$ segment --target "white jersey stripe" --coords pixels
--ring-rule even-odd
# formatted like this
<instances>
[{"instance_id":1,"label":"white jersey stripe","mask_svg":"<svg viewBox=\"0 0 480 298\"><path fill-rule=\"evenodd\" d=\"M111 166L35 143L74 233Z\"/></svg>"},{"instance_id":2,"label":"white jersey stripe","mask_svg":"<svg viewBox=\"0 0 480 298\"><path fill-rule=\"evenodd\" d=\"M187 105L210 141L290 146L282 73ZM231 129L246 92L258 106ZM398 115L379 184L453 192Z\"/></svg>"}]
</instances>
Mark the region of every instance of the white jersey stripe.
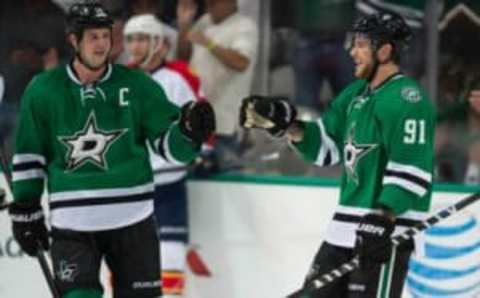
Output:
<instances>
[{"instance_id":1,"label":"white jersey stripe","mask_svg":"<svg viewBox=\"0 0 480 298\"><path fill-rule=\"evenodd\" d=\"M38 162L43 165L46 165L46 160L44 156L39 154L15 154L13 158L13 163L14 165L17 164L33 162Z\"/></svg>"},{"instance_id":2,"label":"white jersey stripe","mask_svg":"<svg viewBox=\"0 0 480 298\"><path fill-rule=\"evenodd\" d=\"M421 186L420 185L409 180L404 179L397 177L393 177L389 176L391 177L384 177L383 182L384 185L392 184L403 188L404 189L417 195L420 197L422 197L427 193L427 189L425 187Z\"/></svg>"},{"instance_id":3,"label":"white jersey stripe","mask_svg":"<svg viewBox=\"0 0 480 298\"><path fill-rule=\"evenodd\" d=\"M317 120L317 125L319 126L321 143L318 155L315 164L321 166L325 166L334 165L338 163L340 159L339 151L334 141L330 138L326 132L322 119ZM331 159L329 163L325 165L327 154L330 154Z\"/></svg>"},{"instance_id":4,"label":"white jersey stripe","mask_svg":"<svg viewBox=\"0 0 480 298\"><path fill-rule=\"evenodd\" d=\"M340 221L332 220L328 225L326 230L325 237L325 241L333 245L350 248L354 247L356 236L356 230L358 226L358 223ZM406 226L399 226L397 225L393 233L393 236L400 234L409 228Z\"/></svg>"},{"instance_id":5,"label":"white jersey stripe","mask_svg":"<svg viewBox=\"0 0 480 298\"><path fill-rule=\"evenodd\" d=\"M398 163L391 161L389 161L387 165L387 169L389 170L402 172L407 173L411 175L416 176L424 180L429 183L431 183L432 179L432 177L431 173L429 173L420 168L411 165L407 165Z\"/></svg>"},{"instance_id":6,"label":"white jersey stripe","mask_svg":"<svg viewBox=\"0 0 480 298\"><path fill-rule=\"evenodd\" d=\"M17 171L13 171L12 176L12 182L16 182L24 180L37 179L41 179L45 178L45 174L44 170L40 169L30 169L32 170Z\"/></svg>"},{"instance_id":7,"label":"white jersey stripe","mask_svg":"<svg viewBox=\"0 0 480 298\"><path fill-rule=\"evenodd\" d=\"M90 206L78 206L70 208L60 208L51 210L51 223L53 227L78 231L96 231L116 229L134 224L150 216L153 212L153 199L147 201L131 202L119 204L100 205Z\"/></svg>"},{"instance_id":8,"label":"white jersey stripe","mask_svg":"<svg viewBox=\"0 0 480 298\"><path fill-rule=\"evenodd\" d=\"M160 230L161 233L180 234L182 234L187 232L187 229L183 227L177 227L167 226L165 227L161 227Z\"/></svg>"},{"instance_id":9,"label":"white jersey stripe","mask_svg":"<svg viewBox=\"0 0 480 298\"><path fill-rule=\"evenodd\" d=\"M91 198L114 197L119 196L126 196L146 193L153 192L154 188L153 183L147 183L147 184L131 187L120 188L104 189L85 190L75 191L55 192L50 194L50 200L53 202L76 200L86 199Z\"/></svg>"},{"instance_id":10,"label":"white jersey stripe","mask_svg":"<svg viewBox=\"0 0 480 298\"><path fill-rule=\"evenodd\" d=\"M173 126L173 125L172 125L166 134L163 140L163 144L162 144L164 151L165 156L170 163L176 165L183 165L186 164L178 160L172 155L169 144L169 139L171 134L171 130ZM177 124L177 122L174 122L174 125Z\"/></svg>"}]
</instances>

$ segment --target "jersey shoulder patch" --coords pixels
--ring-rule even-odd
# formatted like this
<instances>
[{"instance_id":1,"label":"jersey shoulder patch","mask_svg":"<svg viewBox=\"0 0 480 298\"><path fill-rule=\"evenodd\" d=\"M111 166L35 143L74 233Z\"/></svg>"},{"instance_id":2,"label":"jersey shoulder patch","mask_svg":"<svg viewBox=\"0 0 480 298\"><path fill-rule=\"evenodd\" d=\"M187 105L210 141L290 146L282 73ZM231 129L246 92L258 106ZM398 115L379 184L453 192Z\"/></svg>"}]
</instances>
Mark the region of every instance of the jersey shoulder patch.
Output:
<instances>
[{"instance_id":1,"label":"jersey shoulder patch","mask_svg":"<svg viewBox=\"0 0 480 298\"><path fill-rule=\"evenodd\" d=\"M379 91L378 95L382 102L385 101L385 104L391 105L402 106L405 104L416 103L422 102L426 96L424 90L420 87L416 81L408 77L403 76L387 85Z\"/></svg>"},{"instance_id":2,"label":"jersey shoulder patch","mask_svg":"<svg viewBox=\"0 0 480 298\"><path fill-rule=\"evenodd\" d=\"M406 86L401 88L400 93L402 99L413 103L420 102L418 101L422 100L422 94L418 87L414 86Z\"/></svg>"}]
</instances>

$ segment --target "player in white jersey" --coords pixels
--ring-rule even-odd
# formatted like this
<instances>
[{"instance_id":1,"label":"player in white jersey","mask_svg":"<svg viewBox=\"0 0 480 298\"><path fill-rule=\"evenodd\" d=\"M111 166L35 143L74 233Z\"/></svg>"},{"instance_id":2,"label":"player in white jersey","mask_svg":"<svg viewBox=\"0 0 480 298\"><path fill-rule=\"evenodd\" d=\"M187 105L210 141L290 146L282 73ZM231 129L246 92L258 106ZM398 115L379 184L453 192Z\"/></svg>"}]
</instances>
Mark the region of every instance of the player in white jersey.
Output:
<instances>
[{"instance_id":1,"label":"player in white jersey","mask_svg":"<svg viewBox=\"0 0 480 298\"><path fill-rule=\"evenodd\" d=\"M179 166L168 162L158 155L150 154L151 161L154 172L155 190L155 211L160 239L162 272L162 282L164 294L168 297L179 297L184 293L185 275L186 246L188 239L187 203L186 192L186 171L165 172L168 168ZM190 101L203 100L199 78L190 71L187 64L182 61L166 61L171 45L169 40L165 36L164 27L154 15L145 14L132 17L126 24L124 31L124 37L127 51L130 57L130 66L142 69L151 74L152 78L163 87L169 100L179 107Z\"/></svg>"}]
</instances>

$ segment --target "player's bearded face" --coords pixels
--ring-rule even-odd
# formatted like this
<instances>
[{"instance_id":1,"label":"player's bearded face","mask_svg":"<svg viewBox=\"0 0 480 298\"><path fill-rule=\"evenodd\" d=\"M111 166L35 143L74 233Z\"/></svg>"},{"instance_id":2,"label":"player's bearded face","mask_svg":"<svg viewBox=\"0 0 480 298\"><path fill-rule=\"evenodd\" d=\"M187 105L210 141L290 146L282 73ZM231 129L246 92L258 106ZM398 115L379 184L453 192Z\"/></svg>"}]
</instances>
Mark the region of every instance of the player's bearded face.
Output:
<instances>
[{"instance_id":1,"label":"player's bearded face","mask_svg":"<svg viewBox=\"0 0 480 298\"><path fill-rule=\"evenodd\" d=\"M89 68L94 69L99 69L105 65L109 56L112 47L111 40L111 30L107 28L99 28L97 29L88 29L84 31L83 37L81 41L77 44L77 51L78 51L83 63L85 63Z\"/></svg>"},{"instance_id":2,"label":"player's bearded face","mask_svg":"<svg viewBox=\"0 0 480 298\"><path fill-rule=\"evenodd\" d=\"M353 41L352 47L350 53L355 65L354 76L361 79L368 78L374 67L374 61L373 57L374 53L372 49L371 44L369 39L365 37L360 35L356 35Z\"/></svg>"}]
</instances>

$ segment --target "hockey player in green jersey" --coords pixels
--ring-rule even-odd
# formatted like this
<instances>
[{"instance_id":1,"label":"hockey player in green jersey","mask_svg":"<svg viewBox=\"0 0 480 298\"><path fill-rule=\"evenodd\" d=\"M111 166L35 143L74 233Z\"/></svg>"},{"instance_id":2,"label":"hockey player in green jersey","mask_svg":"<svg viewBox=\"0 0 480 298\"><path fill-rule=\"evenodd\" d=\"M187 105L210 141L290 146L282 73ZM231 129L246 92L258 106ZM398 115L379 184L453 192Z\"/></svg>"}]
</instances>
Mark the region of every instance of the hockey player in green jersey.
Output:
<instances>
[{"instance_id":1,"label":"hockey player in green jersey","mask_svg":"<svg viewBox=\"0 0 480 298\"><path fill-rule=\"evenodd\" d=\"M328 111L318 121L308 122L296 120L296 109L286 99L254 96L244 99L241 106L240 121L243 127L264 129L274 136L285 136L304 158L320 166L326 166L343 163L339 204L327 229L325 240L316 255L304 286L308 288L311 279L336 268L356 255L360 256L360 269L312 293L310 297L400 297L407 270L413 243L400 247L393 247L390 240L391 235L401 232L424 218L429 209L431 194L435 112L429 98L414 80L403 75L398 67L399 59L411 36L411 31L400 16L389 13L379 13L359 19L354 25L350 54L355 64L355 75L358 79L349 85L332 103Z\"/></svg>"},{"instance_id":2,"label":"hockey player in green jersey","mask_svg":"<svg viewBox=\"0 0 480 298\"><path fill-rule=\"evenodd\" d=\"M40 200L45 184L48 193L51 222L51 252L56 284L64 298L100 298L103 291L99 278L100 263L104 259L112 272L114 298L152 298L161 296L159 247L153 215L153 178L146 142L168 161L186 163L195 158L202 144L214 131L215 121L213 110L208 103L187 103L180 109L168 101L162 88L142 72L109 63L108 58L112 45L112 19L103 6L92 0L72 5L67 17L68 39L75 51L75 56L69 64L36 76L26 89L22 98L20 116L13 159L13 189L14 201L9 209L13 225L13 234L23 250L30 255L35 255L40 244L46 250L50 246Z\"/></svg>"}]
</instances>

